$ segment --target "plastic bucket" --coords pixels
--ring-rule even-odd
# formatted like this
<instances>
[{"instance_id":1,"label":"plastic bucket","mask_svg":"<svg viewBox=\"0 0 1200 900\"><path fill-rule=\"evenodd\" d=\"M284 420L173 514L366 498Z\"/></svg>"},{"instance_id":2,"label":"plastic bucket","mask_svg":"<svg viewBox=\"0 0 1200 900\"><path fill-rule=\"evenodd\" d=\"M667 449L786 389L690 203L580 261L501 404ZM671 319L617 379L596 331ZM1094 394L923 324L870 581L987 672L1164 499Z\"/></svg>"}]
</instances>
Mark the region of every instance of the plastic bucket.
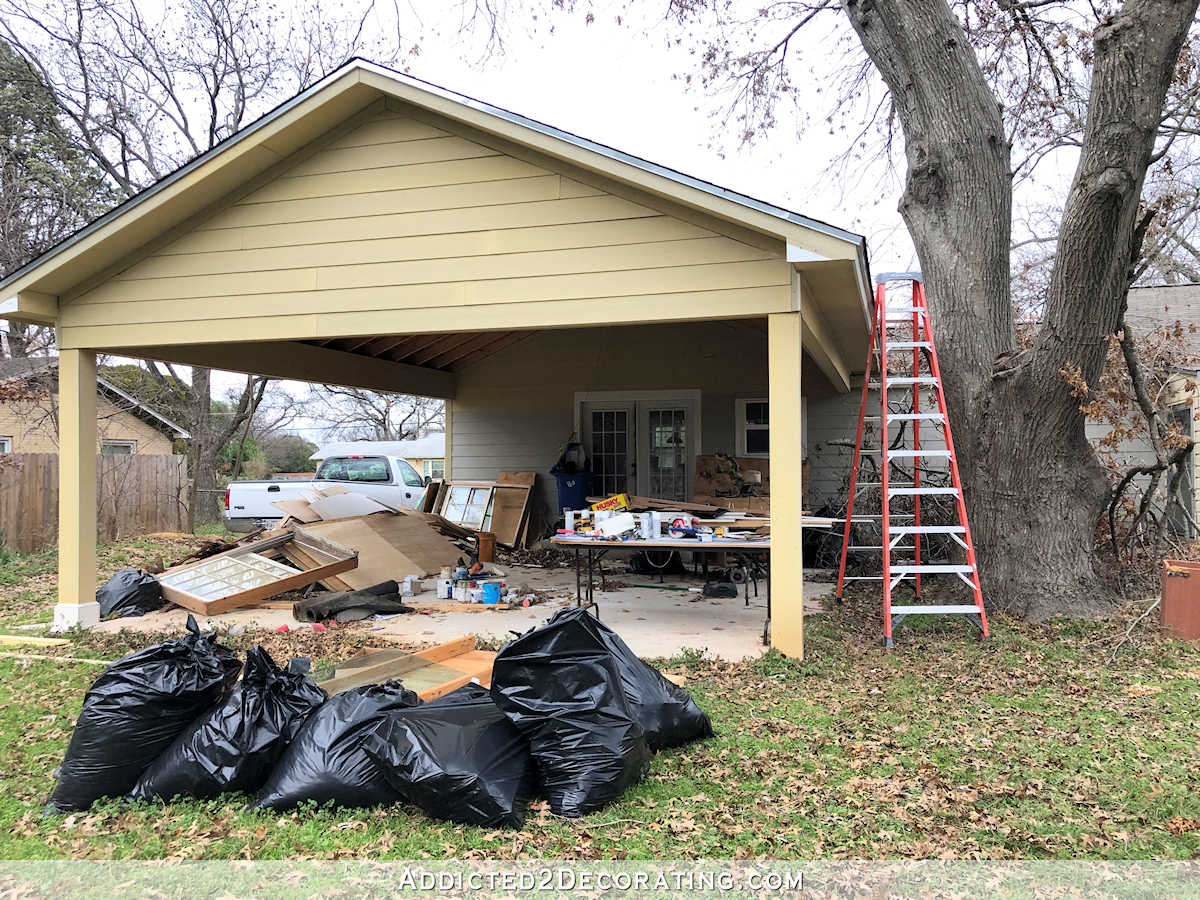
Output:
<instances>
[{"instance_id":1,"label":"plastic bucket","mask_svg":"<svg viewBox=\"0 0 1200 900\"><path fill-rule=\"evenodd\" d=\"M484 583L482 586L483 593L482 604L498 604L500 600L501 585L498 583Z\"/></svg>"}]
</instances>

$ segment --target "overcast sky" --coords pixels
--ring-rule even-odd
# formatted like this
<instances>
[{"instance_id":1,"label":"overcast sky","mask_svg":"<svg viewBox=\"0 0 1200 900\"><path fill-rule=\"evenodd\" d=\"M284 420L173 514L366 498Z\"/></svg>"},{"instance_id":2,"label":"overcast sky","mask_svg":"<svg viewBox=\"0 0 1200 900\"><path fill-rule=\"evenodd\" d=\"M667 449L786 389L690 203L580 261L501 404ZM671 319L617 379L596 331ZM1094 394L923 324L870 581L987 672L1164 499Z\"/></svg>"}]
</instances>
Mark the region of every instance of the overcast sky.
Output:
<instances>
[{"instance_id":1,"label":"overcast sky","mask_svg":"<svg viewBox=\"0 0 1200 900\"><path fill-rule=\"evenodd\" d=\"M583 14L552 13L535 21L525 13L511 16L502 53L487 52L481 35L462 34L454 3L414 1L401 7L406 44L420 47L409 63L409 74L701 178L866 235L874 271L915 268L915 256L895 209L901 184L883 168L863 169L850 183L828 176L829 161L845 151L848 138L819 125L807 129L801 138L790 109L774 130L750 146L742 145L722 116L729 98L706 94L683 77L696 72L695 48L671 43L672 29L662 20L660 4L641 4L641 14L618 2L588 25ZM828 100L813 85L803 100L819 124L828 112ZM302 418L293 429L313 440L321 437L319 424ZM219 375L215 380L221 392L243 384L243 376ZM810 29L806 39L820 44L828 40L828 27ZM394 24L381 16L375 27L392 30ZM297 384L288 390L299 398L305 390ZM624 23L615 22L618 10Z\"/></svg>"}]
</instances>

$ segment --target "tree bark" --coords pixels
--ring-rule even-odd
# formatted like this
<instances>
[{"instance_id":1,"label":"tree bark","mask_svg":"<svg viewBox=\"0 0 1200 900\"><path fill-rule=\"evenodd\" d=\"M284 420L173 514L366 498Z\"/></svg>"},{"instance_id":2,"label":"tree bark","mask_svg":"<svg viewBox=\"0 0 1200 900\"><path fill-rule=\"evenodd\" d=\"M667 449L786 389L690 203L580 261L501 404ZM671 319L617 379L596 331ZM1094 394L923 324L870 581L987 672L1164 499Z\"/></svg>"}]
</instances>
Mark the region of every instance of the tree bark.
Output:
<instances>
[{"instance_id":1,"label":"tree bark","mask_svg":"<svg viewBox=\"0 0 1200 900\"><path fill-rule=\"evenodd\" d=\"M1057 615L1089 616L1104 609L1110 598L1095 568L1095 528L1110 489L1086 436L1080 402L1061 371L1076 367L1089 386L1098 382L1106 340L1118 324L1138 206L1168 85L1200 0L1131 0L1096 32L1092 85L1082 153L1062 221L1045 319L1033 349L998 367L1015 349L1009 282L1011 183L1009 152L999 106L946 0L844 0L843 6L866 51L890 88L905 137L908 171L900 208L921 260L984 591L988 605L1034 619Z\"/></svg>"}]
</instances>

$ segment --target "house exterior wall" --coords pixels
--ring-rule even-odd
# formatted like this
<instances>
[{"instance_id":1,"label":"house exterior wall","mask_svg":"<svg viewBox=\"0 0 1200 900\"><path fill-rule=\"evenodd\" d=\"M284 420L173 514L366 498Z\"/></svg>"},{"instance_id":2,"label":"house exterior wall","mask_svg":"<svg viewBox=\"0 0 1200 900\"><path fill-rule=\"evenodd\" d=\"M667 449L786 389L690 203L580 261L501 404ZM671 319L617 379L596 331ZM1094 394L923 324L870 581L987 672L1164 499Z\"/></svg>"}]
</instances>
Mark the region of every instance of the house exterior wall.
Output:
<instances>
[{"instance_id":1,"label":"house exterior wall","mask_svg":"<svg viewBox=\"0 0 1200 900\"><path fill-rule=\"evenodd\" d=\"M661 306L676 311L657 318L724 318L791 310L792 274L783 243L663 202L670 214L559 173L564 167L546 159L535 163L449 132L450 123L432 124L387 110L340 134L333 132L272 179L246 190L120 270L62 296L59 333L64 346L107 346L204 341L283 339L515 326L514 309L530 327L638 320Z\"/></svg>"},{"instance_id":2,"label":"house exterior wall","mask_svg":"<svg viewBox=\"0 0 1200 900\"><path fill-rule=\"evenodd\" d=\"M59 443L57 420L57 395L50 395L38 400L16 401L0 405L0 437L12 438L12 453L59 453ZM169 455L173 452L171 440L163 433L127 411L117 407L105 397L97 396L97 453L104 441L135 441L137 455Z\"/></svg>"},{"instance_id":3,"label":"house exterior wall","mask_svg":"<svg viewBox=\"0 0 1200 900\"><path fill-rule=\"evenodd\" d=\"M494 479L499 471L537 471L539 500L547 512L556 507L553 478L547 474L574 430L577 392L700 391L700 452L735 454L734 411L736 398L767 397L768 386L765 331L755 325L738 322L710 322L673 325L619 326L538 333L459 372L457 396L450 404L448 449L453 477L459 480Z\"/></svg>"}]
</instances>

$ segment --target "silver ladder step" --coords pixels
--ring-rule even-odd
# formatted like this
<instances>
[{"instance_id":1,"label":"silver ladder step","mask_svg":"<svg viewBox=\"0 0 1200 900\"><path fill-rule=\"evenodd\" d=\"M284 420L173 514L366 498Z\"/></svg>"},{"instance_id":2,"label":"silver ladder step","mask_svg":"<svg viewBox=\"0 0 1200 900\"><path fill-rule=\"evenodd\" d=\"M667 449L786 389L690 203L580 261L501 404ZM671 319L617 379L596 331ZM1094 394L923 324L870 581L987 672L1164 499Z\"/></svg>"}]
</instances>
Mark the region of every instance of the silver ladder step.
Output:
<instances>
[{"instance_id":1,"label":"silver ladder step","mask_svg":"<svg viewBox=\"0 0 1200 900\"><path fill-rule=\"evenodd\" d=\"M897 526L889 530L892 535L922 534L948 534L965 533L965 527L961 525L935 525L933 526Z\"/></svg>"},{"instance_id":2,"label":"silver ladder step","mask_svg":"<svg viewBox=\"0 0 1200 900\"><path fill-rule=\"evenodd\" d=\"M918 450L900 449L887 451L889 458L914 458L925 457L948 458L952 455L949 450L934 449L928 450L922 449Z\"/></svg>"},{"instance_id":3,"label":"silver ladder step","mask_svg":"<svg viewBox=\"0 0 1200 900\"><path fill-rule=\"evenodd\" d=\"M924 413L905 413L889 414L888 419L889 423L896 421L911 421L922 420L945 421L944 415L939 412L926 412ZM866 415L863 420L877 421L882 419L882 415Z\"/></svg>"},{"instance_id":4,"label":"silver ladder step","mask_svg":"<svg viewBox=\"0 0 1200 900\"><path fill-rule=\"evenodd\" d=\"M872 487L881 487L883 482L858 482L855 488ZM899 482L889 481L889 485L910 486L915 486L915 482L907 482L903 481Z\"/></svg>"},{"instance_id":5,"label":"silver ladder step","mask_svg":"<svg viewBox=\"0 0 1200 900\"><path fill-rule=\"evenodd\" d=\"M969 565L947 564L916 564L912 565L894 565L890 566L891 575L905 575L923 573L960 574L974 574L974 568Z\"/></svg>"},{"instance_id":6,"label":"silver ladder step","mask_svg":"<svg viewBox=\"0 0 1200 900\"><path fill-rule=\"evenodd\" d=\"M890 492L898 496L915 496L938 495L957 495L957 489L952 487L914 487L912 488L898 488Z\"/></svg>"},{"instance_id":7,"label":"silver ladder step","mask_svg":"<svg viewBox=\"0 0 1200 900\"><path fill-rule=\"evenodd\" d=\"M887 347L889 350L894 349L908 349L925 348L932 349L932 342L928 341L887 341Z\"/></svg>"},{"instance_id":8,"label":"silver ladder step","mask_svg":"<svg viewBox=\"0 0 1200 900\"><path fill-rule=\"evenodd\" d=\"M856 514L851 518L851 522L860 521L881 520L882 514ZM914 519L916 515L910 514L903 514L889 513L889 521L893 519Z\"/></svg>"},{"instance_id":9,"label":"silver ladder step","mask_svg":"<svg viewBox=\"0 0 1200 900\"><path fill-rule=\"evenodd\" d=\"M903 615L936 614L978 614L980 611L978 607L973 605L904 605L904 606L891 606L891 612L892 616Z\"/></svg>"},{"instance_id":10,"label":"silver ladder step","mask_svg":"<svg viewBox=\"0 0 1200 900\"><path fill-rule=\"evenodd\" d=\"M888 383L889 388L919 385L927 385L931 387L936 384L936 379L932 376L898 376L889 378ZM881 383L877 381L872 381L867 385L870 390L881 390Z\"/></svg>"}]
</instances>

